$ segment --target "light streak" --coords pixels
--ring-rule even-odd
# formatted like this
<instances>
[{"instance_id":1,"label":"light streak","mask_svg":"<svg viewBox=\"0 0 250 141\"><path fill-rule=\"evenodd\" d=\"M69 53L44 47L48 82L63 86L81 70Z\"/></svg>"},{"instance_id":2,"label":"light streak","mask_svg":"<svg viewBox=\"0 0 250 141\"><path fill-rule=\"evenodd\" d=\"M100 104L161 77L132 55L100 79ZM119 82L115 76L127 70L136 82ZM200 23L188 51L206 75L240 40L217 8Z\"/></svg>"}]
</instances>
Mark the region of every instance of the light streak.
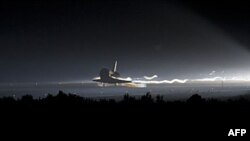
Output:
<instances>
[{"instance_id":1,"label":"light streak","mask_svg":"<svg viewBox=\"0 0 250 141\"><path fill-rule=\"evenodd\" d=\"M161 84L168 83L166 84L179 83L185 83L189 80L187 79L182 80L180 79L174 79L172 80L167 80L153 81L146 81L142 80L132 81L135 83L152 84Z\"/></svg>"},{"instance_id":2,"label":"light streak","mask_svg":"<svg viewBox=\"0 0 250 141\"><path fill-rule=\"evenodd\" d=\"M143 77L147 80L151 80L158 77L157 75L154 75L150 77L149 76L145 76Z\"/></svg>"},{"instance_id":3,"label":"light streak","mask_svg":"<svg viewBox=\"0 0 250 141\"><path fill-rule=\"evenodd\" d=\"M209 72L209 75L214 75L216 71L213 70L210 74Z\"/></svg>"},{"instance_id":4,"label":"light streak","mask_svg":"<svg viewBox=\"0 0 250 141\"><path fill-rule=\"evenodd\" d=\"M194 79L191 81L214 81L221 80L225 80L225 78L219 77L215 77L211 78L206 78L198 79Z\"/></svg>"}]
</instances>

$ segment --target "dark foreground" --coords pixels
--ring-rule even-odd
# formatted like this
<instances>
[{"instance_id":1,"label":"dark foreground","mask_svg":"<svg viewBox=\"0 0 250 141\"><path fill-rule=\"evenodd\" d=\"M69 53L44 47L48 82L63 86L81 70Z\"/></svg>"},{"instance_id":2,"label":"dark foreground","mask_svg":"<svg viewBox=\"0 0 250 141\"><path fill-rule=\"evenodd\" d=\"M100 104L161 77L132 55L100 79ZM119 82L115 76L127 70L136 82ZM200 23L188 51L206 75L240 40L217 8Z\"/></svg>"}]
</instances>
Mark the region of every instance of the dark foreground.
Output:
<instances>
[{"instance_id":1,"label":"dark foreground","mask_svg":"<svg viewBox=\"0 0 250 141\"><path fill-rule=\"evenodd\" d=\"M111 138L123 139L125 138L129 139L133 134L140 138L144 138L153 137L154 139L161 138L165 140L171 137L177 138L182 137L200 137L200 139L205 139L208 137L227 137L230 129L247 129L247 133L242 137L228 137L231 138L245 138L250 136L249 119L250 121L250 101L244 97L239 97L224 101L213 99L204 99L196 93L186 101L176 101L168 102L164 101L162 96L157 96L154 100L149 93L139 98L135 98L126 94L121 102L110 99L93 100L95 99L85 98L75 95L59 92L57 96L48 95L45 99L35 99L31 96L27 95L18 100L8 97L0 98L0 115L5 126L5 131L9 132L18 131L24 131L28 134L36 134L39 136L54 134L58 130L60 137L73 134L72 138L77 135L84 138L88 136L92 138L100 137L108 139Z\"/></svg>"}]
</instances>

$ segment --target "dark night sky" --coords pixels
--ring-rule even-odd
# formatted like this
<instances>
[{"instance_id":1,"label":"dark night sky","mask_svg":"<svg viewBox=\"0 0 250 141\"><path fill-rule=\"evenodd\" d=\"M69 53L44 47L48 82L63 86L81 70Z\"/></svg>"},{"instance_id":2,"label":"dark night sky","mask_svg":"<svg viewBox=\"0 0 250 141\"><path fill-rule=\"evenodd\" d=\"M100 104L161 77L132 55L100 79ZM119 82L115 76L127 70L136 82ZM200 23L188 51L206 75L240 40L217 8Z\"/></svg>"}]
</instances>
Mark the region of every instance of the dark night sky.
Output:
<instances>
[{"instance_id":1,"label":"dark night sky","mask_svg":"<svg viewBox=\"0 0 250 141\"><path fill-rule=\"evenodd\" d=\"M69 0L55 0L57 1L45 0L22 1L14 0L0 1L0 45L1 49L0 56L0 82L35 82L80 80L91 79L99 74L99 70L103 67L111 67L114 61L118 59L118 69L123 76L140 77L144 75L151 75L156 74L161 78L166 79L200 77L199 74L212 72L212 70L228 72L229 75L248 72L250 69L250 55L249 51L250 47L250 42L248 38L250 34L250 4L245 1L221 0L207 0L201 1L197 0L165 0L144 1L142 0L94 0L85 1Z\"/></svg>"}]
</instances>

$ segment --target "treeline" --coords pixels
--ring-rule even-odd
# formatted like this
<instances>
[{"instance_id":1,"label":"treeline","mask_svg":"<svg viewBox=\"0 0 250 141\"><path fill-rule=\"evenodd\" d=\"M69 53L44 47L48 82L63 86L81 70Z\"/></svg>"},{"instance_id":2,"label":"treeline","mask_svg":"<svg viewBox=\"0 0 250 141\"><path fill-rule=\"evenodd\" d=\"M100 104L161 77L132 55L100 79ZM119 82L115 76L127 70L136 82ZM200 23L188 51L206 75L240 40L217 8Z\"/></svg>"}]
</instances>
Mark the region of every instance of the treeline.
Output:
<instances>
[{"instance_id":1,"label":"treeline","mask_svg":"<svg viewBox=\"0 0 250 141\"><path fill-rule=\"evenodd\" d=\"M225 101L214 99L203 99L200 95L196 94L193 95L185 101L165 101L162 95L157 95L154 99L150 93L146 93L146 94L138 98L125 94L122 100L118 101L111 99L97 99L82 97L78 95L71 94L67 94L60 90L57 95L53 96L54 95L49 94L44 98L35 99L30 95L26 95L19 99L15 99L12 97L4 97L0 98L0 111L3 112L52 112L88 112L122 112L126 111L133 112L166 112L164 111L180 112L184 111L185 112L193 111L206 112L210 111L214 112L218 111L233 112L250 112L250 101L244 98L230 99Z\"/></svg>"}]
</instances>

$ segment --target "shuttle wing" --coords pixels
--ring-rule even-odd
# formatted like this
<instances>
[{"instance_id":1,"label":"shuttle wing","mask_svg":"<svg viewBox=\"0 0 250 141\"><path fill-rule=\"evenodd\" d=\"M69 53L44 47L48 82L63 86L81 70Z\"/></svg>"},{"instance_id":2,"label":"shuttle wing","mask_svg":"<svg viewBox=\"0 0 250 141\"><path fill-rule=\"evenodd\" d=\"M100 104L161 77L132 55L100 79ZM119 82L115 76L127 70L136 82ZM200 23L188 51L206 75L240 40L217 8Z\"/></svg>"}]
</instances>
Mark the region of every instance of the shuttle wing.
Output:
<instances>
[{"instance_id":1,"label":"shuttle wing","mask_svg":"<svg viewBox=\"0 0 250 141\"><path fill-rule=\"evenodd\" d=\"M99 77L94 78L93 81L105 83L131 83L132 82L131 78L118 78L120 77L116 78L118 77L111 77L113 76L109 77L110 78L103 80L105 79L102 79Z\"/></svg>"}]
</instances>

